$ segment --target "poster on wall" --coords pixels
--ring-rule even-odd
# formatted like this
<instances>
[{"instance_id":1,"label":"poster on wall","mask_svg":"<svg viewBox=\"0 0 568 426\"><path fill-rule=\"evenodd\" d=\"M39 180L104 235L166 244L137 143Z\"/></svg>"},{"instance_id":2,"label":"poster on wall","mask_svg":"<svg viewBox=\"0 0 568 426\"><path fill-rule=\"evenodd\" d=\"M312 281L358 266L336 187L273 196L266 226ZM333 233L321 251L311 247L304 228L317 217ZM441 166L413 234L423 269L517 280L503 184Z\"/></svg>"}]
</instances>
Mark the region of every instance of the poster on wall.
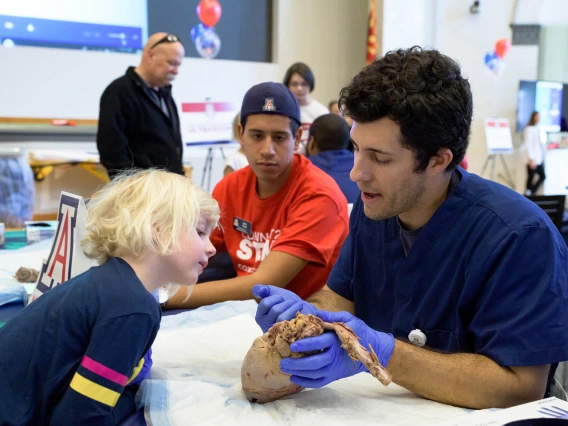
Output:
<instances>
[{"instance_id":1,"label":"poster on wall","mask_svg":"<svg viewBox=\"0 0 568 426\"><path fill-rule=\"evenodd\" d=\"M498 154L507 154L513 152L513 145L509 120L505 118L486 118L484 121L485 133L488 153L489 155Z\"/></svg>"},{"instance_id":2,"label":"poster on wall","mask_svg":"<svg viewBox=\"0 0 568 426\"><path fill-rule=\"evenodd\" d=\"M207 101L203 102L186 102L181 104L181 108L180 121L182 140L186 146L228 143L232 141L232 122L238 112L237 104L232 102L218 102Z\"/></svg>"}]
</instances>

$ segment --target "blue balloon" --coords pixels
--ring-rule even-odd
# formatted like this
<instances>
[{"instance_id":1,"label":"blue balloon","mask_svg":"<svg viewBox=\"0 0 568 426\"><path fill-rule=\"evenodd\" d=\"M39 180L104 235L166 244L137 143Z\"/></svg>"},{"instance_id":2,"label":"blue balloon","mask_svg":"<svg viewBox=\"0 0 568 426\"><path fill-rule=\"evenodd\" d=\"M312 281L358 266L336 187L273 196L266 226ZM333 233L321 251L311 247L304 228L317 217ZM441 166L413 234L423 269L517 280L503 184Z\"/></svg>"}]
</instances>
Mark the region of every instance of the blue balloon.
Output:
<instances>
[{"instance_id":1,"label":"blue balloon","mask_svg":"<svg viewBox=\"0 0 568 426\"><path fill-rule=\"evenodd\" d=\"M206 28L198 35L196 37L194 42L197 50L201 57L208 59L211 59L217 56L221 48L221 41L219 37L215 32L213 28L204 27Z\"/></svg>"},{"instance_id":2,"label":"blue balloon","mask_svg":"<svg viewBox=\"0 0 568 426\"><path fill-rule=\"evenodd\" d=\"M200 23L196 25L191 29L190 34L192 41L195 43L197 37L199 36L205 31L210 28L205 25L201 23Z\"/></svg>"},{"instance_id":3,"label":"blue balloon","mask_svg":"<svg viewBox=\"0 0 568 426\"><path fill-rule=\"evenodd\" d=\"M495 52L491 51L486 53L484 58L484 62L487 67L492 71L494 71L497 67L499 62L499 58Z\"/></svg>"}]
</instances>

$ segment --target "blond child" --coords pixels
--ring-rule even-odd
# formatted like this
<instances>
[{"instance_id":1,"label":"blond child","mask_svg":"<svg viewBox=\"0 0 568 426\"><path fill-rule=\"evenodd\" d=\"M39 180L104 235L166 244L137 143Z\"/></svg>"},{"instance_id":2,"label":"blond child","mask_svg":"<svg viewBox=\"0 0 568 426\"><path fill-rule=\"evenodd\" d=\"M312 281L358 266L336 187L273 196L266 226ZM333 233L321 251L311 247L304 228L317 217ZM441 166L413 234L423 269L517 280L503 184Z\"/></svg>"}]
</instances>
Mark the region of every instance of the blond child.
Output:
<instances>
[{"instance_id":1,"label":"blond child","mask_svg":"<svg viewBox=\"0 0 568 426\"><path fill-rule=\"evenodd\" d=\"M118 177L95 194L88 205L87 233L81 244L87 256L98 260L99 265L51 290L14 316L0 331L0 417L2 424L13 425L51 424L114 425L119 423L136 409L134 399L138 386L131 384L141 370L144 356L151 346L159 329L161 312L151 293L170 283L192 287L215 251L208 238L219 218L218 203L204 191L182 176L164 171L148 170Z\"/></svg>"}]
</instances>

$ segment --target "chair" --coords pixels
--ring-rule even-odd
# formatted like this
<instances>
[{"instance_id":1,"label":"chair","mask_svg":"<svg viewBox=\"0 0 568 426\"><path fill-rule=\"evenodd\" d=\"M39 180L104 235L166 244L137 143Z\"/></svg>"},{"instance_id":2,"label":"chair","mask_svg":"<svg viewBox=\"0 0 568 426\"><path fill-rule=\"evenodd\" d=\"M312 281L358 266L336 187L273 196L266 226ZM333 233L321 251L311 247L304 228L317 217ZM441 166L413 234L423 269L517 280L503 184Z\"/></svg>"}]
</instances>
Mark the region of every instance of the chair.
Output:
<instances>
[{"instance_id":1,"label":"chair","mask_svg":"<svg viewBox=\"0 0 568 426\"><path fill-rule=\"evenodd\" d=\"M558 229L560 232L562 229L562 225L565 201L566 195L545 195L541 196L537 195L531 195L526 197L532 201L544 210Z\"/></svg>"}]
</instances>

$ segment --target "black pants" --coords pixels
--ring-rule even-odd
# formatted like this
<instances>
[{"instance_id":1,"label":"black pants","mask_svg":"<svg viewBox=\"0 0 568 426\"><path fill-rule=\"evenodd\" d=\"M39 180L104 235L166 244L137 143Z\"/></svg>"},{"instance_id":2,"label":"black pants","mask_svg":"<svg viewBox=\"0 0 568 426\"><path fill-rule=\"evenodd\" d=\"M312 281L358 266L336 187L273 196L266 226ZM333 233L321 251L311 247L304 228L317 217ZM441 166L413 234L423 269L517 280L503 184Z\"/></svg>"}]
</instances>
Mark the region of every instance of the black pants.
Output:
<instances>
[{"instance_id":1,"label":"black pants","mask_svg":"<svg viewBox=\"0 0 568 426\"><path fill-rule=\"evenodd\" d=\"M531 169L527 164L527 171L528 175L527 182L527 189L530 193L534 195L540 187L546 178L544 168L544 163L539 164L541 165L537 165L536 169ZM538 179L535 183L534 181L535 174L538 174Z\"/></svg>"}]
</instances>

